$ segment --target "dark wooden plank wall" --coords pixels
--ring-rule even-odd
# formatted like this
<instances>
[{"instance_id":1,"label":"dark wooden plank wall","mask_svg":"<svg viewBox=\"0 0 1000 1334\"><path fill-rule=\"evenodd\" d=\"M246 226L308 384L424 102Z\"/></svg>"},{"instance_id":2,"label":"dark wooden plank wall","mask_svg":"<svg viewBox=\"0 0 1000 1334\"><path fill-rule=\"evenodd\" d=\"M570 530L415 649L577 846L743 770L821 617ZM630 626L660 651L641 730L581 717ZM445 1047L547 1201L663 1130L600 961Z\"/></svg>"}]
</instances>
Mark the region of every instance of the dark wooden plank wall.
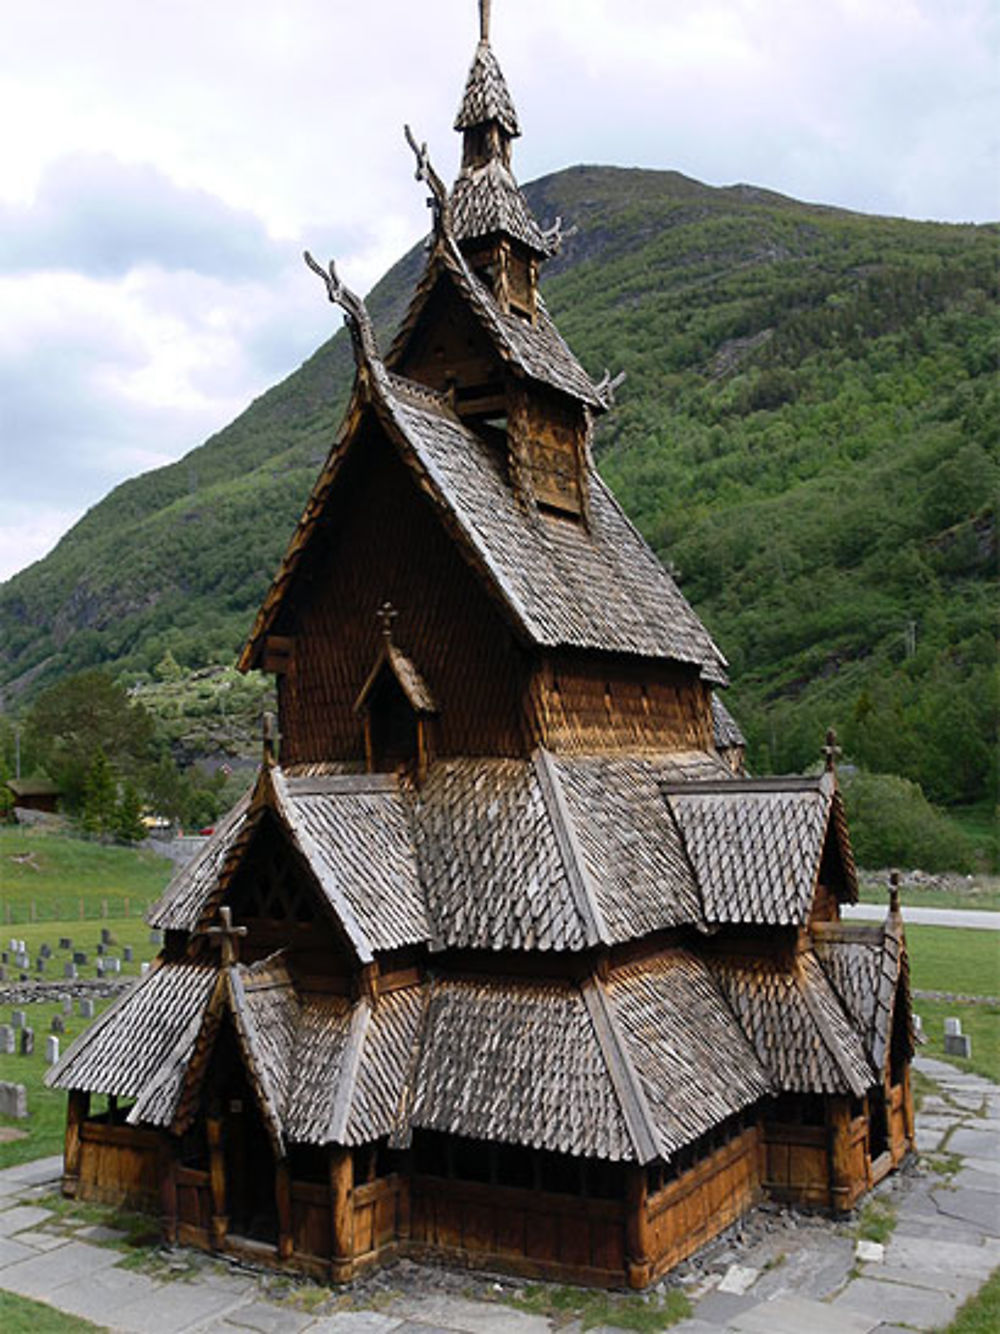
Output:
<instances>
[{"instance_id":1,"label":"dark wooden plank wall","mask_svg":"<svg viewBox=\"0 0 1000 1334\"><path fill-rule=\"evenodd\" d=\"M374 431L355 451L325 532L322 555L314 556L297 592L298 624L277 630L294 638L291 662L279 688L282 762L365 759L363 727L352 708L375 660L381 639L375 611L387 599L398 609L394 640L415 662L441 710L431 729L435 755L516 755L525 751L519 700L526 667L514 639L391 446Z\"/></svg>"},{"instance_id":2,"label":"dark wooden plank wall","mask_svg":"<svg viewBox=\"0 0 1000 1334\"><path fill-rule=\"evenodd\" d=\"M443 392L454 386L460 391L480 388L492 383L498 388L502 383L503 372L499 357L464 305L457 297L449 280L442 280L432 295L410 339L405 356L397 369L400 374Z\"/></svg>"},{"instance_id":3,"label":"dark wooden plank wall","mask_svg":"<svg viewBox=\"0 0 1000 1334\"><path fill-rule=\"evenodd\" d=\"M124 1125L112 1125L98 1121L85 1121L80 1128L79 1179L77 1189L78 1198L99 1203L122 1206L157 1214L161 1212L160 1175L159 1169L161 1138L160 1132Z\"/></svg>"},{"instance_id":4,"label":"dark wooden plank wall","mask_svg":"<svg viewBox=\"0 0 1000 1334\"><path fill-rule=\"evenodd\" d=\"M533 1277L552 1278L596 1284L621 1284L625 1276L625 1227L623 1203L417 1175L412 1179L411 1248L416 1254L445 1258L451 1263L484 1265Z\"/></svg>"},{"instance_id":5,"label":"dark wooden plank wall","mask_svg":"<svg viewBox=\"0 0 1000 1334\"><path fill-rule=\"evenodd\" d=\"M710 689L699 679L695 670L673 664L580 653L549 654L533 675L528 692L529 712L538 740L555 751L596 752L635 748L654 748L666 750L709 749L712 745Z\"/></svg>"},{"instance_id":6,"label":"dark wooden plank wall","mask_svg":"<svg viewBox=\"0 0 1000 1334\"><path fill-rule=\"evenodd\" d=\"M722 1231L755 1204L761 1195L762 1140L759 1126L753 1125L706 1156L642 1203L645 1215L642 1231L647 1240L651 1282Z\"/></svg>"}]
</instances>

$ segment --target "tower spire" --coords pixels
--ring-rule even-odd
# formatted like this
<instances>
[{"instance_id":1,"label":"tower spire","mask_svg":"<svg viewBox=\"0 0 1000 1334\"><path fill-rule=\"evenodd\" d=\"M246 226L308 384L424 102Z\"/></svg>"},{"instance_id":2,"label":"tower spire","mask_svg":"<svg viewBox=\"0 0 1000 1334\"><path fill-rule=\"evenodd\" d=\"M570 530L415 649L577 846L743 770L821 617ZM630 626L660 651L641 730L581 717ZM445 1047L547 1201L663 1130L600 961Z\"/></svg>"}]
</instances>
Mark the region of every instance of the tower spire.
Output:
<instances>
[{"instance_id":1,"label":"tower spire","mask_svg":"<svg viewBox=\"0 0 1000 1334\"><path fill-rule=\"evenodd\" d=\"M491 9L491 0L479 0L480 30L480 42L484 44L489 44L489 36Z\"/></svg>"}]
</instances>

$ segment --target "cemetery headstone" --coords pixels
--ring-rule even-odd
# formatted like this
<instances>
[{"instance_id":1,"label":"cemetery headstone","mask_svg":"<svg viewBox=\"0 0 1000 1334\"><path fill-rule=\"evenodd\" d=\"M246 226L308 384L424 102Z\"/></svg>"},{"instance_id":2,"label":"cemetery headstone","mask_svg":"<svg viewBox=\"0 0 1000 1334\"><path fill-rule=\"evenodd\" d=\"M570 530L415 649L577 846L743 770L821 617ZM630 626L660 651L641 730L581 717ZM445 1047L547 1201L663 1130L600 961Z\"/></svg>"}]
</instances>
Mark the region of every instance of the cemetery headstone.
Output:
<instances>
[{"instance_id":1,"label":"cemetery headstone","mask_svg":"<svg viewBox=\"0 0 1000 1334\"><path fill-rule=\"evenodd\" d=\"M949 1017L945 1019L944 1049L945 1055L957 1056L967 1058L971 1057L971 1038L961 1032L961 1019Z\"/></svg>"},{"instance_id":2,"label":"cemetery headstone","mask_svg":"<svg viewBox=\"0 0 1000 1334\"><path fill-rule=\"evenodd\" d=\"M63 1014L57 1013L51 1018L50 1029L52 1033L61 1034L65 1033L65 1020Z\"/></svg>"},{"instance_id":3,"label":"cemetery headstone","mask_svg":"<svg viewBox=\"0 0 1000 1334\"><path fill-rule=\"evenodd\" d=\"M148 974L150 966L149 961L143 961L140 965L140 976L144 977Z\"/></svg>"},{"instance_id":4,"label":"cemetery headstone","mask_svg":"<svg viewBox=\"0 0 1000 1334\"><path fill-rule=\"evenodd\" d=\"M156 945L161 945L163 942L163 935L160 929L155 928L150 931L149 938L149 943Z\"/></svg>"},{"instance_id":5,"label":"cemetery headstone","mask_svg":"<svg viewBox=\"0 0 1000 1334\"><path fill-rule=\"evenodd\" d=\"M46 961L45 957L39 956L35 962L35 969L37 973L42 974L45 972Z\"/></svg>"},{"instance_id":6,"label":"cemetery headstone","mask_svg":"<svg viewBox=\"0 0 1000 1334\"><path fill-rule=\"evenodd\" d=\"M132 945L125 945L123 948L123 956L125 964L133 962L134 956L134 951Z\"/></svg>"},{"instance_id":7,"label":"cemetery headstone","mask_svg":"<svg viewBox=\"0 0 1000 1334\"><path fill-rule=\"evenodd\" d=\"M919 1014L913 1013L912 1016L912 1021L914 1032L917 1037L921 1036L923 1032L922 1018Z\"/></svg>"},{"instance_id":8,"label":"cemetery headstone","mask_svg":"<svg viewBox=\"0 0 1000 1334\"><path fill-rule=\"evenodd\" d=\"M0 953L0 962L5 965L10 962L10 951L5 950Z\"/></svg>"},{"instance_id":9,"label":"cemetery headstone","mask_svg":"<svg viewBox=\"0 0 1000 1334\"><path fill-rule=\"evenodd\" d=\"M76 980L78 976L77 966L75 962L67 961L64 965L64 978L71 980Z\"/></svg>"},{"instance_id":10,"label":"cemetery headstone","mask_svg":"<svg viewBox=\"0 0 1000 1334\"><path fill-rule=\"evenodd\" d=\"M31 1027L26 1027L21 1030L20 1043L20 1054L24 1056L34 1055L34 1031Z\"/></svg>"},{"instance_id":11,"label":"cemetery headstone","mask_svg":"<svg viewBox=\"0 0 1000 1334\"><path fill-rule=\"evenodd\" d=\"M43 942L39 949L39 953L40 957L47 959L51 957L52 953L52 948L47 942Z\"/></svg>"},{"instance_id":12,"label":"cemetery headstone","mask_svg":"<svg viewBox=\"0 0 1000 1334\"><path fill-rule=\"evenodd\" d=\"M59 950L72 950L72 939L68 937L60 937L59 942Z\"/></svg>"},{"instance_id":13,"label":"cemetery headstone","mask_svg":"<svg viewBox=\"0 0 1000 1334\"><path fill-rule=\"evenodd\" d=\"M13 1009L11 1022L13 1029L24 1029L26 1025L26 1015L25 1010Z\"/></svg>"},{"instance_id":14,"label":"cemetery headstone","mask_svg":"<svg viewBox=\"0 0 1000 1334\"><path fill-rule=\"evenodd\" d=\"M104 956L106 949L106 944L103 940L97 943L96 952L98 956Z\"/></svg>"},{"instance_id":15,"label":"cemetery headstone","mask_svg":"<svg viewBox=\"0 0 1000 1334\"><path fill-rule=\"evenodd\" d=\"M944 1030L946 1035L954 1036L958 1036L962 1034L961 1020L956 1017L948 1017L945 1019Z\"/></svg>"},{"instance_id":16,"label":"cemetery headstone","mask_svg":"<svg viewBox=\"0 0 1000 1334\"><path fill-rule=\"evenodd\" d=\"M107 928L101 928L101 944L106 945L110 944L112 941L111 931Z\"/></svg>"},{"instance_id":17,"label":"cemetery headstone","mask_svg":"<svg viewBox=\"0 0 1000 1334\"><path fill-rule=\"evenodd\" d=\"M11 1025L0 1025L0 1054L10 1055L15 1053L16 1048L16 1038L15 1031Z\"/></svg>"},{"instance_id":18,"label":"cemetery headstone","mask_svg":"<svg viewBox=\"0 0 1000 1334\"><path fill-rule=\"evenodd\" d=\"M28 1115L27 1094L25 1085L5 1081L0 1083L0 1115L16 1119L26 1119Z\"/></svg>"},{"instance_id":19,"label":"cemetery headstone","mask_svg":"<svg viewBox=\"0 0 1000 1334\"><path fill-rule=\"evenodd\" d=\"M90 1019L94 1017L94 1003L92 999L84 997L80 999L78 1005L79 1015L83 1018Z\"/></svg>"},{"instance_id":20,"label":"cemetery headstone","mask_svg":"<svg viewBox=\"0 0 1000 1334\"><path fill-rule=\"evenodd\" d=\"M106 970L114 974L119 974L121 970L121 961L116 955L105 959L105 966Z\"/></svg>"},{"instance_id":21,"label":"cemetery headstone","mask_svg":"<svg viewBox=\"0 0 1000 1334\"><path fill-rule=\"evenodd\" d=\"M88 957L85 951L76 950L73 955L73 961L76 965L81 966L86 965L88 961Z\"/></svg>"},{"instance_id":22,"label":"cemetery headstone","mask_svg":"<svg viewBox=\"0 0 1000 1334\"><path fill-rule=\"evenodd\" d=\"M62 1012L64 1016L68 1016L72 1014L73 1008L73 998L69 995L64 995L62 998Z\"/></svg>"},{"instance_id":23,"label":"cemetery headstone","mask_svg":"<svg viewBox=\"0 0 1000 1334\"><path fill-rule=\"evenodd\" d=\"M6 981L7 977L6 966L0 963L0 982Z\"/></svg>"},{"instance_id":24,"label":"cemetery headstone","mask_svg":"<svg viewBox=\"0 0 1000 1334\"><path fill-rule=\"evenodd\" d=\"M50 1066L58 1063L60 1052L60 1044L59 1037L49 1035L46 1040L46 1063Z\"/></svg>"}]
</instances>

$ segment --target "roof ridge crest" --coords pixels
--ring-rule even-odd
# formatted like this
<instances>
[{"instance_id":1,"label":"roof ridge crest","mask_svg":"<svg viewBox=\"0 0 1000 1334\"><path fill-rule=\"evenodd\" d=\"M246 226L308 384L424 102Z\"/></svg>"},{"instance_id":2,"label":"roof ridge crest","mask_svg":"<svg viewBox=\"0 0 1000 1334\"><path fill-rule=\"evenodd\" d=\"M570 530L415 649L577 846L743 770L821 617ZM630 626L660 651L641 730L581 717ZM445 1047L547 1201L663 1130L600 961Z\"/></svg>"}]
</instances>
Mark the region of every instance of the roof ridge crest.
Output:
<instances>
[{"instance_id":1,"label":"roof ridge crest","mask_svg":"<svg viewBox=\"0 0 1000 1334\"><path fill-rule=\"evenodd\" d=\"M610 945L611 941L583 855L554 761L549 751L542 745L533 752L532 761L549 817L552 823L565 873L578 911L584 922L589 945L601 944Z\"/></svg>"},{"instance_id":2,"label":"roof ridge crest","mask_svg":"<svg viewBox=\"0 0 1000 1334\"><path fill-rule=\"evenodd\" d=\"M580 983L580 990L611 1078L638 1162L642 1165L659 1156L663 1156L653 1117L638 1074L618 1026L610 999L597 977L591 974Z\"/></svg>"}]
</instances>

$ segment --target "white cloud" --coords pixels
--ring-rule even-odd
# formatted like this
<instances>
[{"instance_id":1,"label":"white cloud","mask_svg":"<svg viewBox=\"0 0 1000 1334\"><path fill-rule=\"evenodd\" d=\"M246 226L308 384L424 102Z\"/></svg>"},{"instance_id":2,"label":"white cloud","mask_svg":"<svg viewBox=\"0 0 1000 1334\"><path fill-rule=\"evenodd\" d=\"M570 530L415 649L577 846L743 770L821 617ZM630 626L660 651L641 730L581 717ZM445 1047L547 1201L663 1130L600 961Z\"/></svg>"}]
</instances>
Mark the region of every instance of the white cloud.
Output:
<instances>
[{"instance_id":1,"label":"white cloud","mask_svg":"<svg viewBox=\"0 0 1000 1334\"><path fill-rule=\"evenodd\" d=\"M323 258L335 256L344 281L363 291L426 229L425 189L415 183L400 126L408 119L447 179L457 167L457 137L449 130L478 31L475 0L387 0L377 9L322 0L213 0L137 6L129 0L47 0L41 5L7 6L0 58L0 116L6 128L0 184L0 445L3 473L4 574L41 554L57 530L128 474L182 455L306 357L340 322L299 262L303 244ZM1000 214L996 185L1000 8L988 0L560 0L495 0L494 42L526 130L516 154L522 180L580 161L672 168L715 184L745 180L792 195L869 211L958 220L984 220Z\"/></svg>"}]
</instances>

